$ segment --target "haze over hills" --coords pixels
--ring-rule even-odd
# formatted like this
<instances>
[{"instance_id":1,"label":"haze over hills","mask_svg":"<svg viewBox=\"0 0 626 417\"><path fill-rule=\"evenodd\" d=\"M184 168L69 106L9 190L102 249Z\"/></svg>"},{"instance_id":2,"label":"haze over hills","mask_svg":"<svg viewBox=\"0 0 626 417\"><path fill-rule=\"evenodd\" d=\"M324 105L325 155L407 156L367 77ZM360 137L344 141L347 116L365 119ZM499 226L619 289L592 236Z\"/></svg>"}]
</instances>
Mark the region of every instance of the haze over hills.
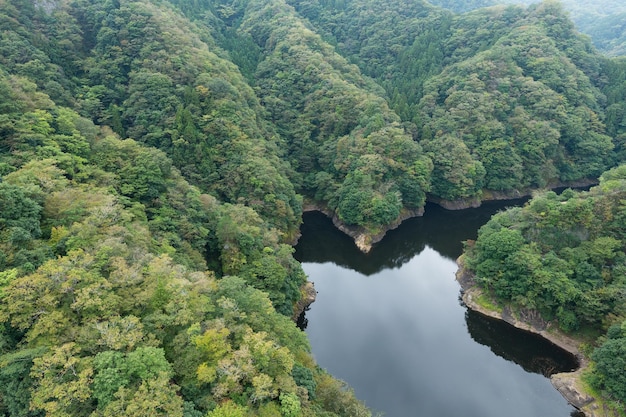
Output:
<instances>
[{"instance_id":1,"label":"haze over hills","mask_svg":"<svg viewBox=\"0 0 626 417\"><path fill-rule=\"evenodd\" d=\"M592 181L626 159L626 62L601 55L575 28L560 4L551 1L527 7L499 6L457 14L420 0L249 0L232 3L215 0L80 0L66 1L0 0L0 20L0 413L9 416L65 415L70 416L144 415L195 416L339 416L370 415L345 386L315 366L305 337L290 320L302 308L306 277L292 255L304 205L319 207L369 242L402 219L420 213L427 199L461 206L548 186Z\"/></svg>"},{"instance_id":2,"label":"haze over hills","mask_svg":"<svg viewBox=\"0 0 626 417\"><path fill-rule=\"evenodd\" d=\"M616 143L606 133L615 127L604 125L606 104L603 92L607 87L600 76L605 60L594 50L588 40L578 34L558 3L548 2L526 8L515 6L499 6L455 15L421 2L390 1L379 11L376 2L358 1L342 3L340 7L314 2L293 0L294 7L336 41L337 50L385 87L391 105L404 121L415 125L414 134L433 163L430 193L436 197L448 200L479 200L485 189L498 192L586 179L596 176L610 165Z\"/></svg>"},{"instance_id":3,"label":"haze over hills","mask_svg":"<svg viewBox=\"0 0 626 417\"><path fill-rule=\"evenodd\" d=\"M579 30L590 36L595 46L603 53L609 56L626 56L626 4L619 0L560 0ZM446 0L430 0L431 4L446 8L460 13L483 7L488 7L497 4L523 4L527 5L540 3L536 0L470 0L466 1Z\"/></svg>"}]
</instances>

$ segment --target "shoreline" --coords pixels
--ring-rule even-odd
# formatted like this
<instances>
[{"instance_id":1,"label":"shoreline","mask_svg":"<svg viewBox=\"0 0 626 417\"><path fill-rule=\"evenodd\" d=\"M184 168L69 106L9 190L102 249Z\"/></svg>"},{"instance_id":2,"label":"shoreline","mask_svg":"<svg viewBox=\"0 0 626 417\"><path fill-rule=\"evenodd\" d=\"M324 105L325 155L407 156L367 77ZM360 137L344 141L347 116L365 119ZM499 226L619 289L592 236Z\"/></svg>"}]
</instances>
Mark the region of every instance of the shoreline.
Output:
<instances>
[{"instance_id":1,"label":"shoreline","mask_svg":"<svg viewBox=\"0 0 626 417\"><path fill-rule=\"evenodd\" d=\"M480 197L472 197L455 200L447 200L431 195L427 195L427 201L438 205L448 210L461 210L471 208L478 208L485 202L493 201L512 200L531 196L534 192L546 190L553 190L563 188L584 188L599 184L597 179L583 179L578 181L561 182L549 184L542 188L532 188L516 189L504 191L488 190L483 190Z\"/></svg>"},{"instance_id":2,"label":"shoreline","mask_svg":"<svg viewBox=\"0 0 626 417\"><path fill-rule=\"evenodd\" d=\"M357 226L350 226L343 223L339 218L337 214L321 203L315 203L311 202L303 205L303 213L316 211L322 213L332 220L333 224L336 228L352 238L360 251L366 254L370 252L374 244L380 242L384 237L388 231L395 229L404 221L411 218L423 216L424 208L416 209L412 210L404 209L397 219L384 227L378 233L370 234L365 228Z\"/></svg>"},{"instance_id":3,"label":"shoreline","mask_svg":"<svg viewBox=\"0 0 626 417\"><path fill-rule=\"evenodd\" d=\"M528 311L512 312L508 306L504 306L501 311L490 309L480 304L477 300L483 295L482 290L477 287L473 279L473 274L466 270L463 261L464 254L457 259L458 269L455 276L461 287L462 301L466 307L480 314L503 321L519 329L539 335L564 350L575 356L578 361L578 368L570 372L557 373L550 376L550 380L554 388L574 407L588 417L604 417L616 415L609 410L603 409L595 398L588 393L581 378L590 364L579 349L582 341L567 335L554 327L554 323L544 321L536 311ZM516 315L520 315L519 319Z\"/></svg>"},{"instance_id":4,"label":"shoreline","mask_svg":"<svg viewBox=\"0 0 626 417\"><path fill-rule=\"evenodd\" d=\"M308 200L303 205L302 213L316 211L322 213L332 220L335 227L353 239L357 247L364 253L369 253L374 245L382 240L388 231L395 229L404 221L414 217L422 217L425 211L424 207L416 209L403 209L400 215L391 223L383 227L377 233L371 233L365 227L347 225L342 222L334 211L331 210L322 202ZM475 197L456 200L445 200L428 194L426 202L434 203L445 209L454 211L480 207L485 202L517 199L531 196L533 192L544 190L552 190L560 188L582 188L591 186L598 183L598 180L587 179L578 181L564 182L551 184L542 189L532 188L504 191L483 190L481 198ZM298 236L293 244L297 244Z\"/></svg>"}]
</instances>

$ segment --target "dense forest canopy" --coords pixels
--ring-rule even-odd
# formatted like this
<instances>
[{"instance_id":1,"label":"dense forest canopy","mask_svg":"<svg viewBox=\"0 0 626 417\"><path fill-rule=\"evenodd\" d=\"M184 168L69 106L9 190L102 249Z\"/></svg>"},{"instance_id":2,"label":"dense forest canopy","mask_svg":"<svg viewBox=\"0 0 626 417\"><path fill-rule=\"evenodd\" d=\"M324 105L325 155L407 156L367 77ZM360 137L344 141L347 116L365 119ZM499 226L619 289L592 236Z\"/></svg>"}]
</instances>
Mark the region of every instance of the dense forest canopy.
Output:
<instances>
[{"instance_id":1,"label":"dense forest canopy","mask_svg":"<svg viewBox=\"0 0 626 417\"><path fill-rule=\"evenodd\" d=\"M590 36L595 46L603 53L609 56L626 56L626 4L620 0L560 0L569 15L580 31ZM501 4L518 4L529 5L541 2L538 0L429 0L430 4L442 7L458 13L462 13L476 9Z\"/></svg>"},{"instance_id":2,"label":"dense forest canopy","mask_svg":"<svg viewBox=\"0 0 626 417\"><path fill-rule=\"evenodd\" d=\"M399 219L421 212L427 199L480 201L488 192L514 193L551 185L594 180L626 159L626 60L604 58L575 27L559 4L551 1L527 7L499 6L457 14L421 0L250 0L231 3L214 0L51 0L0 0L0 414L8 416L157 415L180 416L353 416L370 414L345 386L314 365L305 335L292 322L307 277L291 255L305 203L328 209L342 223L375 235ZM606 235L592 228L581 233L594 239L552 259L574 271L597 268L591 283L572 284L569 293L535 302L567 328L588 325L606 327L605 313L620 317L618 265L623 253L618 222ZM571 215L591 228L596 215L621 215L608 196L602 207L573 196ZM599 371L623 335L611 329L607 348L596 354ZM569 231L573 217L548 226L582 242L582 235ZM598 375L598 384L608 390L618 378L607 371ZM569 208L569 201L545 196L545 207ZM502 289L502 295L531 304L530 298ZM537 266L544 262L531 244L527 254ZM523 246L530 237L517 230L511 239ZM618 171L603 175L603 185Z\"/></svg>"},{"instance_id":3,"label":"dense forest canopy","mask_svg":"<svg viewBox=\"0 0 626 417\"><path fill-rule=\"evenodd\" d=\"M336 39L338 49L360 65L363 71L384 85L392 107L406 123L416 125L414 134L433 164L430 192L437 197L449 200L480 197L484 190L504 191L595 178L615 163L613 151L615 144L605 125L606 98L601 89L606 88L600 68L603 60L594 50L588 40L578 34L558 3L548 2L525 9L517 6L501 6L478 10L462 15L453 15L422 2L411 2L408 14L406 1L397 0L385 3L385 11L376 10L374 1L353 0L338 8L319 3L312 10L311 3L294 0L296 7L326 30ZM368 36L366 29L374 32L376 36Z\"/></svg>"},{"instance_id":4,"label":"dense forest canopy","mask_svg":"<svg viewBox=\"0 0 626 417\"><path fill-rule=\"evenodd\" d=\"M466 245L465 262L467 267L475 273L477 284L498 301L512 305L517 311L538 312L544 320L556 322L561 329L570 333L599 337L595 343L599 346L590 356L594 363L586 377L595 388L603 391L620 409L626 399L626 382L621 371L626 350L626 219L624 194L626 190L626 165L603 173L599 185L588 192L578 193L569 189L558 195L552 191L536 196L522 208L509 209L496 215L480 229L477 241Z\"/></svg>"},{"instance_id":5,"label":"dense forest canopy","mask_svg":"<svg viewBox=\"0 0 626 417\"><path fill-rule=\"evenodd\" d=\"M602 0L598 1L580 0L561 0L561 2L580 31L590 36L593 42L600 51L609 56L626 56L626 5L623 1L617 0Z\"/></svg>"}]
</instances>

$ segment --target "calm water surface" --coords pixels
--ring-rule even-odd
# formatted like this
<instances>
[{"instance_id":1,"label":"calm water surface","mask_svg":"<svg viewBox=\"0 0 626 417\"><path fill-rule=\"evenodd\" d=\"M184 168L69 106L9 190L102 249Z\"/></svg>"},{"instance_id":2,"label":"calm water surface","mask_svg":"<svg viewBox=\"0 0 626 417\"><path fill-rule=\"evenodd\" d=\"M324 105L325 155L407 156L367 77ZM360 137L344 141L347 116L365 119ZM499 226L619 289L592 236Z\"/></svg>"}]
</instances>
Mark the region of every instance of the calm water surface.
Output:
<instances>
[{"instance_id":1,"label":"calm water surface","mask_svg":"<svg viewBox=\"0 0 626 417\"><path fill-rule=\"evenodd\" d=\"M411 219L389 234L367 256L358 251L351 239L335 229L327 218L317 213L307 213L304 218L303 235L296 248L296 255L318 291L318 299L306 313L307 330L317 362L335 376L346 381L369 407L389 417L567 417L575 415L575 409L564 400L544 375L573 368L576 364L571 357L542 339L468 311L459 300L460 288L454 277L457 268L454 260L461 253L463 240L475 238L477 230L497 210L504 208L505 203L491 203L480 208L453 212L428 204L424 218Z\"/></svg>"}]
</instances>

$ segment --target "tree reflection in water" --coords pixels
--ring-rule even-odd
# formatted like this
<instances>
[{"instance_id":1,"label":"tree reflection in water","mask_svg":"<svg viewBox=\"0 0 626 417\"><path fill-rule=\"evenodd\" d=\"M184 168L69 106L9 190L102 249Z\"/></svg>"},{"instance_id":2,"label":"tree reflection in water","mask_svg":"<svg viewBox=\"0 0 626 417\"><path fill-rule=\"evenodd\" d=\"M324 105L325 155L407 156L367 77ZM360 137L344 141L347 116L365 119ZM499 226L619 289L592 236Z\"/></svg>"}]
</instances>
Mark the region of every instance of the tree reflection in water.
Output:
<instances>
[{"instance_id":1,"label":"tree reflection in water","mask_svg":"<svg viewBox=\"0 0 626 417\"><path fill-rule=\"evenodd\" d=\"M466 321L470 335L476 342L489 347L494 354L519 365L528 372L537 373L548 377L556 373L574 371L578 366L578 362L575 357L547 340L535 334L518 329L505 322L488 317L468 309L466 316Z\"/></svg>"},{"instance_id":2,"label":"tree reflection in water","mask_svg":"<svg viewBox=\"0 0 626 417\"><path fill-rule=\"evenodd\" d=\"M424 216L410 219L403 222L399 228L389 231L382 241L374 245L370 253L364 254L356 246L351 238L334 227L330 219L320 212L309 212L304 214L301 229L302 235L296 247L295 258L302 262L320 263L331 262L369 276L386 269L401 267L429 246L448 259L454 260L461 254L463 241L476 238L478 229L489 220L492 215L506 208L524 203L527 199L520 199L503 202L486 202L480 208L455 211L446 210L434 204L427 203Z\"/></svg>"},{"instance_id":3,"label":"tree reflection in water","mask_svg":"<svg viewBox=\"0 0 626 417\"><path fill-rule=\"evenodd\" d=\"M329 219L318 213L305 214L302 237L296 248L296 259L300 260L319 291L318 299L299 320L299 327L307 329L314 355L320 365L336 376L347 381L367 404L391 417L422 415L481 417L528 417L539 415L579 417L543 375L574 369L577 363L571 356L546 341L502 323L486 321L465 309L458 301L460 288L454 279L455 260L461 253L463 240L474 239L478 229L493 213L513 204L505 202L453 213L429 204L424 217L409 220L391 232L368 254L361 253L349 237L336 230Z\"/></svg>"}]
</instances>

